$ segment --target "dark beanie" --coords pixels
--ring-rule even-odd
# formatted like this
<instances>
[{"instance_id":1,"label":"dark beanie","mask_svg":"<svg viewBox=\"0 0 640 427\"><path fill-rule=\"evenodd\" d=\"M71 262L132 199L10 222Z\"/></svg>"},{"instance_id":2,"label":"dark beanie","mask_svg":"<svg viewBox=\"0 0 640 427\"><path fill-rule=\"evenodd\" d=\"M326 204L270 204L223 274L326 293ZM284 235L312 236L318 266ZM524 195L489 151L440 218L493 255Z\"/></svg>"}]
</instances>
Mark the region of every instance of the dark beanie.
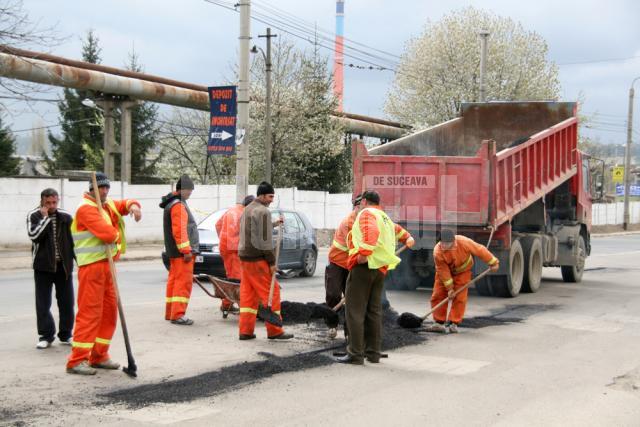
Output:
<instances>
[{"instance_id":1,"label":"dark beanie","mask_svg":"<svg viewBox=\"0 0 640 427\"><path fill-rule=\"evenodd\" d=\"M272 194L276 194L275 193L273 186L269 183L265 181L262 181L258 186L257 192L257 196Z\"/></svg>"},{"instance_id":2,"label":"dark beanie","mask_svg":"<svg viewBox=\"0 0 640 427\"><path fill-rule=\"evenodd\" d=\"M245 207L249 205L255 198L253 195L249 195L245 197L242 203L243 206Z\"/></svg>"},{"instance_id":3,"label":"dark beanie","mask_svg":"<svg viewBox=\"0 0 640 427\"><path fill-rule=\"evenodd\" d=\"M98 188L103 186L110 187L110 182L106 174L101 172L96 172L96 180ZM92 177L89 181L89 191L93 191L93 180Z\"/></svg>"},{"instance_id":4,"label":"dark beanie","mask_svg":"<svg viewBox=\"0 0 640 427\"><path fill-rule=\"evenodd\" d=\"M193 190L194 188L194 184L192 180L188 175L184 174L178 180L176 184L176 190Z\"/></svg>"},{"instance_id":5,"label":"dark beanie","mask_svg":"<svg viewBox=\"0 0 640 427\"><path fill-rule=\"evenodd\" d=\"M441 241L446 243L450 243L454 242L455 238L455 234L453 230L451 229L446 228L441 230Z\"/></svg>"}]
</instances>

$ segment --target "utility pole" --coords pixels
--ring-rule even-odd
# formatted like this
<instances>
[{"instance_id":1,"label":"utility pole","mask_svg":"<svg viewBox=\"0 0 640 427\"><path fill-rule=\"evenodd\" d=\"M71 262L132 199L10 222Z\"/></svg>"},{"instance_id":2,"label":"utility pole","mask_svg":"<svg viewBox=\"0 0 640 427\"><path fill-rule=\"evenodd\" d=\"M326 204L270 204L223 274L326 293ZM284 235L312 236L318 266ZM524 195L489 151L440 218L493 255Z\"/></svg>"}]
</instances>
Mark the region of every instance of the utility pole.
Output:
<instances>
[{"instance_id":1,"label":"utility pole","mask_svg":"<svg viewBox=\"0 0 640 427\"><path fill-rule=\"evenodd\" d=\"M238 108L238 118L237 125L239 136L237 139L236 158L236 200L239 204L245 198L248 192L249 158L249 131L248 127L249 117L249 102L250 98L249 87L249 79L250 33L250 0L239 0L238 5L240 16L239 57Z\"/></svg>"},{"instance_id":2,"label":"utility pole","mask_svg":"<svg viewBox=\"0 0 640 427\"><path fill-rule=\"evenodd\" d=\"M120 148L121 158L120 181L123 182L131 183L131 174L132 168L131 164L132 152L132 145L131 141L132 137L132 113L131 108L137 104L136 101L129 101L126 100L119 102L121 112L120 135Z\"/></svg>"},{"instance_id":3,"label":"utility pole","mask_svg":"<svg viewBox=\"0 0 640 427\"><path fill-rule=\"evenodd\" d=\"M623 225L623 229L627 231L630 220L629 205L631 172L631 153L633 116L634 86L635 82L640 79L640 77L636 77L632 82L629 92L628 120L627 127L627 142L625 156L624 185L624 204Z\"/></svg>"},{"instance_id":4,"label":"utility pole","mask_svg":"<svg viewBox=\"0 0 640 427\"><path fill-rule=\"evenodd\" d=\"M266 80L266 105L265 134L265 181L271 183L272 176L271 169L272 147L271 124L271 74L272 70L271 53L271 38L278 36L271 33L271 28L266 28L266 35L259 35L258 38L267 38L267 48L265 58Z\"/></svg>"},{"instance_id":5,"label":"utility pole","mask_svg":"<svg viewBox=\"0 0 640 427\"><path fill-rule=\"evenodd\" d=\"M487 44L487 40L490 33L486 30L481 30L479 33L481 45L480 68L480 73L479 96L479 102L485 102L486 96L485 76L486 68Z\"/></svg>"},{"instance_id":6,"label":"utility pole","mask_svg":"<svg viewBox=\"0 0 640 427\"><path fill-rule=\"evenodd\" d=\"M110 99L105 99L95 103L103 110L104 121L103 144L104 172L111 180L115 180L115 163L113 155L116 151L115 144L114 117L113 116L114 101Z\"/></svg>"}]
</instances>

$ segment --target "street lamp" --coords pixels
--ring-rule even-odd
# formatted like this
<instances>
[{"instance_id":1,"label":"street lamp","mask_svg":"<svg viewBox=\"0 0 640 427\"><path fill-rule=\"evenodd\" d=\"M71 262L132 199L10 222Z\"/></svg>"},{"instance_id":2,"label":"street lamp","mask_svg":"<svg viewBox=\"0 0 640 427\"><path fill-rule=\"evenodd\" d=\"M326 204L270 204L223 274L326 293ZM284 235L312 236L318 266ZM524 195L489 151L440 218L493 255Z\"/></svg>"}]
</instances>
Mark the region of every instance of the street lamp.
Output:
<instances>
[{"instance_id":1,"label":"street lamp","mask_svg":"<svg viewBox=\"0 0 640 427\"><path fill-rule=\"evenodd\" d=\"M271 74L272 70L271 55L271 38L277 36L271 34L271 28L266 28L266 35L260 35L257 37L265 37L267 40L267 49L266 54L263 49L255 45L250 51L255 54L259 51L261 52L265 61L266 79L266 93L265 142L265 164L264 169L266 182L271 182L271 159L272 149L271 126Z\"/></svg>"},{"instance_id":2,"label":"street lamp","mask_svg":"<svg viewBox=\"0 0 640 427\"><path fill-rule=\"evenodd\" d=\"M627 127L627 141L625 157L624 182L624 204L623 225L623 229L627 231L630 220L629 207L629 199L630 187L631 173L630 169L631 157L632 130L633 118L633 111L634 85L636 81L640 79L640 77L636 77L632 82L630 87L629 94L628 120Z\"/></svg>"}]
</instances>

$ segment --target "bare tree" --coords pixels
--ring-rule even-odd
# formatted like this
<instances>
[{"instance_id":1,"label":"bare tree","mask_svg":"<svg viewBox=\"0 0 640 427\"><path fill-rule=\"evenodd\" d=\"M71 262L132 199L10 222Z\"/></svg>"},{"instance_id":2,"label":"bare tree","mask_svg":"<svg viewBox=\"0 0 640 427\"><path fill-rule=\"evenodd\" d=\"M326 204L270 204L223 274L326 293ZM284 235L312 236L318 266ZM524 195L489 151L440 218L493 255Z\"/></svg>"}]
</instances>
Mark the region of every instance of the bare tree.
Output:
<instances>
[{"instance_id":1,"label":"bare tree","mask_svg":"<svg viewBox=\"0 0 640 427\"><path fill-rule=\"evenodd\" d=\"M45 25L39 20L32 20L24 9L23 0L0 0L0 44L10 47L43 51L47 51L63 42L66 38L60 35L55 25ZM10 114L17 113L11 109L17 105L21 105L24 100L28 108L33 110L33 103L43 100L36 95L53 91L51 87L5 78L0 78L0 111Z\"/></svg>"}]
</instances>

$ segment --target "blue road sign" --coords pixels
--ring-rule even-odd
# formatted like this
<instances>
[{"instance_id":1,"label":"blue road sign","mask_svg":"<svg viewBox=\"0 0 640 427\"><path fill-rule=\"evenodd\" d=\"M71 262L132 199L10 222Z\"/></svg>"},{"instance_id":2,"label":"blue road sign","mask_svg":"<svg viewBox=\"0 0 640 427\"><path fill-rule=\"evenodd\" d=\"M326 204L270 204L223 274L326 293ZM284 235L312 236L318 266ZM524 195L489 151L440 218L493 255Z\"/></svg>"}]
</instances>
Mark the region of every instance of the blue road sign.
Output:
<instances>
[{"instance_id":1,"label":"blue road sign","mask_svg":"<svg viewBox=\"0 0 640 427\"><path fill-rule=\"evenodd\" d=\"M630 196L640 196L640 185L638 186L634 185L630 185L630 190L629 192ZM622 184L617 184L616 187L616 195L619 196L624 196L624 185Z\"/></svg>"},{"instance_id":2,"label":"blue road sign","mask_svg":"<svg viewBox=\"0 0 640 427\"><path fill-rule=\"evenodd\" d=\"M207 150L208 155L231 155L235 154L236 140L237 105L236 90L236 86L221 86L219 87L209 87L208 90L210 102L210 126Z\"/></svg>"}]
</instances>

